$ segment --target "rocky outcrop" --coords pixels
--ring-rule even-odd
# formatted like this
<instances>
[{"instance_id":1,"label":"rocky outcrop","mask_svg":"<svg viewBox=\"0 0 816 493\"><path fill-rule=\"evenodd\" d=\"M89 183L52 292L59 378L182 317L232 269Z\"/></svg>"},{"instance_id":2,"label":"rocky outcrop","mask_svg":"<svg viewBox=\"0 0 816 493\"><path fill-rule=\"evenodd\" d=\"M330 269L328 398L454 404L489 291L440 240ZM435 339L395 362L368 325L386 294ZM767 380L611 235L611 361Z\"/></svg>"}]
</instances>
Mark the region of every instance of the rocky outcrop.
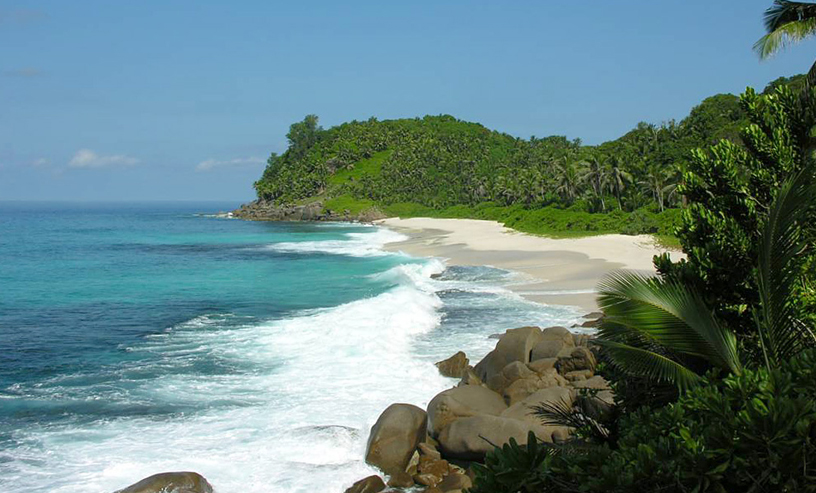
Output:
<instances>
[{"instance_id":1,"label":"rocky outcrop","mask_svg":"<svg viewBox=\"0 0 816 493\"><path fill-rule=\"evenodd\" d=\"M200 474L193 472L166 472L150 476L136 483L116 492L117 493L165 493L171 491L175 493L212 493L213 489L209 482Z\"/></svg>"},{"instance_id":2,"label":"rocky outcrop","mask_svg":"<svg viewBox=\"0 0 816 493\"><path fill-rule=\"evenodd\" d=\"M428 423L428 418L426 412L420 408L409 404L391 404L380 416L372 428L368 439L365 457L366 462L379 468L389 475L405 471L418 445L424 440Z\"/></svg>"},{"instance_id":3,"label":"rocky outcrop","mask_svg":"<svg viewBox=\"0 0 816 493\"><path fill-rule=\"evenodd\" d=\"M423 485L425 493L457 492L472 486L471 479L451 461L465 461L482 460L487 452L512 440L525 445L531 432L539 440L556 444L569 440L573 431L568 427L546 423L534 411L537 406L573 407L580 398L582 407L604 413L612 410L614 395L607 382L595 373L596 360L588 334L574 334L562 327L552 327L542 330L537 327L522 327L501 333L494 349L474 367L469 366L465 354L460 352L437 364L441 374L462 376L457 386L440 393L430 401L427 410L427 436L411 448L403 446L390 472L389 487L406 488L412 485Z\"/></svg>"},{"instance_id":4,"label":"rocky outcrop","mask_svg":"<svg viewBox=\"0 0 816 493\"><path fill-rule=\"evenodd\" d=\"M280 205L261 200L257 200L243 205L232 213L233 217L250 220L273 221L316 221L373 222L386 216L376 208L370 208L353 215L349 210L337 211L325 208L323 202L317 201L302 205Z\"/></svg>"},{"instance_id":5,"label":"rocky outcrop","mask_svg":"<svg viewBox=\"0 0 816 493\"><path fill-rule=\"evenodd\" d=\"M462 378L462 377L469 366L469 361L464 352L460 351L447 359L436 363L435 365L443 376L455 378Z\"/></svg>"}]
</instances>

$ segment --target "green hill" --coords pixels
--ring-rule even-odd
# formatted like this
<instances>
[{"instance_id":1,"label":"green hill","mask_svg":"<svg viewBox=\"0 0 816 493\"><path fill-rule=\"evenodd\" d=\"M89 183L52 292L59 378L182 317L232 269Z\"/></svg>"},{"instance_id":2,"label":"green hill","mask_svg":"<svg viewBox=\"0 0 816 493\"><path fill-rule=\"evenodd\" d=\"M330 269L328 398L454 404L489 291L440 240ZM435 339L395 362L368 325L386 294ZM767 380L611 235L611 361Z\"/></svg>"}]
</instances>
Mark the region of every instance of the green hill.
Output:
<instances>
[{"instance_id":1,"label":"green hill","mask_svg":"<svg viewBox=\"0 0 816 493\"><path fill-rule=\"evenodd\" d=\"M260 203L281 205L304 204L320 201L326 210L356 214L374 207L388 215L413 216L468 217L498 220L523 231L554 235L593 234L615 232L672 234L682 200L674 191L689 152L724 138L740 142L739 131L748 122L736 96L722 93L703 100L680 122L669 121L660 125L642 123L618 139L594 147L562 136L522 139L446 115L407 119L354 121L323 130L313 114L290 127L288 149L281 155L272 154L262 177L255 184ZM771 82L766 91L780 84L799 84L802 76Z\"/></svg>"}]
</instances>

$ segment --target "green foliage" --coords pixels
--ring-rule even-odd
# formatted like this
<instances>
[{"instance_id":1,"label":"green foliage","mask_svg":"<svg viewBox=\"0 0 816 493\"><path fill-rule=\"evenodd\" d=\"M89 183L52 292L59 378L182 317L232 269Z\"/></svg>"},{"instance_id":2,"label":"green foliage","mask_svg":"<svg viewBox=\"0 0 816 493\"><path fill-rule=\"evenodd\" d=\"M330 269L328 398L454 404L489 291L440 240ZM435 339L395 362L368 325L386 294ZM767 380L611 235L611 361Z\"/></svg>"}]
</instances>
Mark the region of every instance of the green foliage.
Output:
<instances>
[{"instance_id":1,"label":"green foliage","mask_svg":"<svg viewBox=\"0 0 816 493\"><path fill-rule=\"evenodd\" d=\"M739 334L755 334L755 326L752 313L759 303L756 272L761 230L771 205L782 183L804 167L810 146L810 133L816 113L813 107L802 107L799 98L782 85L768 95L758 95L750 89L742 96L741 103L751 122L742 132L743 146L724 140L708 149L695 151L685 169L678 191L686 197L688 205L682 212L682 222L677 234L688 259L674 264L666 257L655 259L658 271L670 278L693 286L702 296L707 305L714 307L721 318Z\"/></svg>"},{"instance_id":2,"label":"green foliage","mask_svg":"<svg viewBox=\"0 0 816 493\"><path fill-rule=\"evenodd\" d=\"M721 324L697 294L676 281L669 281L632 272L621 271L612 274L602 281L599 290L598 302L605 315L596 343L602 347L612 363L629 374L646 377L657 382L667 382L677 386L681 391L699 383L701 370L713 368L739 373L741 369L735 336Z\"/></svg>"},{"instance_id":3,"label":"green foliage","mask_svg":"<svg viewBox=\"0 0 816 493\"><path fill-rule=\"evenodd\" d=\"M750 370L722 379L710 379L681 396L676 403L657 409L643 408L620 419L619 439L613 448L606 444L578 449L537 443L523 447L506 446L489 453L483 467L476 468L476 480L472 493L514 493L519 491L626 493L634 491L709 492L771 492L792 493L816 491L816 351L807 351L771 372L766 369Z\"/></svg>"}]
</instances>

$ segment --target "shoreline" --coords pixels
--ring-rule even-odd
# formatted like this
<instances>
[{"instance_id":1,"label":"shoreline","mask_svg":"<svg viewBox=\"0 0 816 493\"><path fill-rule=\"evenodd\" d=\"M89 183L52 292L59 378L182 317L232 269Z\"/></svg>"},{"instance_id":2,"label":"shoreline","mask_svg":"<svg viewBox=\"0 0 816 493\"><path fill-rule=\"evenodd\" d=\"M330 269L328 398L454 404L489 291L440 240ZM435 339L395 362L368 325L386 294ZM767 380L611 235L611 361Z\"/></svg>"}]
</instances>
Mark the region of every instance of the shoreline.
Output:
<instances>
[{"instance_id":1,"label":"shoreline","mask_svg":"<svg viewBox=\"0 0 816 493\"><path fill-rule=\"evenodd\" d=\"M385 244L384 250L417 256L443 258L450 265L495 267L519 273L528 278L529 282L522 281L507 288L531 301L544 304L574 306L590 312L597 311L596 288L599 281L610 272L620 269L655 272L652 262L653 256L668 251L674 261L684 257L683 253L659 246L651 235L630 236L617 234L564 239L541 237L519 232L493 221L468 219L410 218L386 218L373 223L409 236L407 240Z\"/></svg>"}]
</instances>

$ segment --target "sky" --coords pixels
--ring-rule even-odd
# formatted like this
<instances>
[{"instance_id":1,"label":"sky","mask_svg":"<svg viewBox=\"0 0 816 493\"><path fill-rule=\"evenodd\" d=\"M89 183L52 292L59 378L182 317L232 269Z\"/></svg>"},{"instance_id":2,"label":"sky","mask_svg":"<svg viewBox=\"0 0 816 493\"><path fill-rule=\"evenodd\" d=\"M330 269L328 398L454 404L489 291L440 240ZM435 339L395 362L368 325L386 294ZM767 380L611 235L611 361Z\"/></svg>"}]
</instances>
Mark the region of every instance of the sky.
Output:
<instances>
[{"instance_id":1,"label":"sky","mask_svg":"<svg viewBox=\"0 0 816 493\"><path fill-rule=\"evenodd\" d=\"M215 200L248 201L255 197L251 184L260 176L269 153L285 151L288 126L308 114L317 114L323 127L374 116L381 119L447 114L520 137L562 135L593 144L615 139L642 121L656 123L684 117L701 99L720 92L741 93L748 85L760 89L779 76L806 72L814 58L814 40L794 47L762 63L750 48L762 34L762 14L772 0L603 0L467 1L463 0L361 1L86 1L0 1L0 200Z\"/></svg>"}]
</instances>

